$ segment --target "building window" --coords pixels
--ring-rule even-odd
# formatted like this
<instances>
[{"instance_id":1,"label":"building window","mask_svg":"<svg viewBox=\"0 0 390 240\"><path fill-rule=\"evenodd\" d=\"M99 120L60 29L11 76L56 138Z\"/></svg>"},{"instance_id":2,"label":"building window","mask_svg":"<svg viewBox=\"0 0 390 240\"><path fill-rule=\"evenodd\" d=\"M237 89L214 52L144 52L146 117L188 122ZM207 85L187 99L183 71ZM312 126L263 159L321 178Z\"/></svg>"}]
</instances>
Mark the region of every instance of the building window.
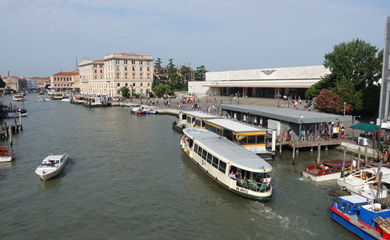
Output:
<instances>
[{"instance_id":1,"label":"building window","mask_svg":"<svg viewBox=\"0 0 390 240\"><path fill-rule=\"evenodd\" d=\"M137 84L133 83L133 87L137 86L135 85Z\"/></svg>"},{"instance_id":2,"label":"building window","mask_svg":"<svg viewBox=\"0 0 390 240\"><path fill-rule=\"evenodd\" d=\"M124 60L124 64L127 64L127 60Z\"/></svg>"},{"instance_id":3,"label":"building window","mask_svg":"<svg viewBox=\"0 0 390 240\"><path fill-rule=\"evenodd\" d=\"M128 73L126 71L125 75L125 79L129 78L128 77Z\"/></svg>"},{"instance_id":4,"label":"building window","mask_svg":"<svg viewBox=\"0 0 390 240\"><path fill-rule=\"evenodd\" d=\"M120 83L117 83L117 87L120 87Z\"/></svg>"},{"instance_id":5,"label":"building window","mask_svg":"<svg viewBox=\"0 0 390 240\"><path fill-rule=\"evenodd\" d=\"M134 65L135 64L135 60L132 60L132 64Z\"/></svg>"},{"instance_id":6,"label":"building window","mask_svg":"<svg viewBox=\"0 0 390 240\"><path fill-rule=\"evenodd\" d=\"M147 79L150 79L150 74L148 72L147 77Z\"/></svg>"},{"instance_id":7,"label":"building window","mask_svg":"<svg viewBox=\"0 0 390 240\"><path fill-rule=\"evenodd\" d=\"M135 78L135 73L132 74L133 78L134 80Z\"/></svg>"},{"instance_id":8,"label":"building window","mask_svg":"<svg viewBox=\"0 0 390 240\"><path fill-rule=\"evenodd\" d=\"M144 78L143 77L143 74L141 72L140 74L140 79Z\"/></svg>"},{"instance_id":9,"label":"building window","mask_svg":"<svg viewBox=\"0 0 390 240\"><path fill-rule=\"evenodd\" d=\"M100 69L100 73L102 73L102 69Z\"/></svg>"},{"instance_id":10,"label":"building window","mask_svg":"<svg viewBox=\"0 0 390 240\"><path fill-rule=\"evenodd\" d=\"M133 65L132 70L133 71L135 71L135 67Z\"/></svg>"},{"instance_id":11,"label":"building window","mask_svg":"<svg viewBox=\"0 0 390 240\"><path fill-rule=\"evenodd\" d=\"M119 71L119 66L118 67L117 65L116 70Z\"/></svg>"},{"instance_id":12,"label":"building window","mask_svg":"<svg viewBox=\"0 0 390 240\"><path fill-rule=\"evenodd\" d=\"M140 71L142 71L142 67L140 67Z\"/></svg>"},{"instance_id":13,"label":"building window","mask_svg":"<svg viewBox=\"0 0 390 240\"><path fill-rule=\"evenodd\" d=\"M126 65L124 69L126 72L128 70Z\"/></svg>"},{"instance_id":14,"label":"building window","mask_svg":"<svg viewBox=\"0 0 390 240\"><path fill-rule=\"evenodd\" d=\"M150 86L150 83L148 83L148 86Z\"/></svg>"},{"instance_id":15,"label":"building window","mask_svg":"<svg viewBox=\"0 0 390 240\"><path fill-rule=\"evenodd\" d=\"M116 60L116 64L120 64L120 60Z\"/></svg>"},{"instance_id":16,"label":"building window","mask_svg":"<svg viewBox=\"0 0 390 240\"><path fill-rule=\"evenodd\" d=\"M149 72L150 71L150 67L147 67L147 71Z\"/></svg>"},{"instance_id":17,"label":"building window","mask_svg":"<svg viewBox=\"0 0 390 240\"><path fill-rule=\"evenodd\" d=\"M139 65L143 65L143 61L139 61Z\"/></svg>"},{"instance_id":18,"label":"building window","mask_svg":"<svg viewBox=\"0 0 390 240\"><path fill-rule=\"evenodd\" d=\"M143 83L140 83L141 88L143 85Z\"/></svg>"},{"instance_id":19,"label":"building window","mask_svg":"<svg viewBox=\"0 0 390 240\"><path fill-rule=\"evenodd\" d=\"M119 73L117 73L117 78L119 78Z\"/></svg>"}]
</instances>

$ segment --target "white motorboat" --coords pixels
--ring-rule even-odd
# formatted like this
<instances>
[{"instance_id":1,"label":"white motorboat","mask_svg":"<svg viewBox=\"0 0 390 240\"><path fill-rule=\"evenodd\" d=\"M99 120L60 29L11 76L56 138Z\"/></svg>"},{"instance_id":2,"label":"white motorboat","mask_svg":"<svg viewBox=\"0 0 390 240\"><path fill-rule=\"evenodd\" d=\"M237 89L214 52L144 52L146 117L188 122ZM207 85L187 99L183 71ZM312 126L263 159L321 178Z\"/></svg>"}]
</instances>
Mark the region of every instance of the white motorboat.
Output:
<instances>
[{"instance_id":1,"label":"white motorboat","mask_svg":"<svg viewBox=\"0 0 390 240\"><path fill-rule=\"evenodd\" d=\"M64 98L60 101L66 102L70 102L70 99L68 98Z\"/></svg>"},{"instance_id":2,"label":"white motorboat","mask_svg":"<svg viewBox=\"0 0 390 240\"><path fill-rule=\"evenodd\" d=\"M10 161L14 160L15 153L10 152L9 153L7 148L0 147L0 162L12 162Z\"/></svg>"},{"instance_id":3,"label":"white motorboat","mask_svg":"<svg viewBox=\"0 0 390 240\"><path fill-rule=\"evenodd\" d=\"M254 153L208 130L189 127L183 130L184 135L180 142L182 149L190 158L194 163L207 177L226 189L232 192L245 197L256 200L266 200L271 198L272 192L271 178L269 174L272 170L272 166L263 159Z\"/></svg>"},{"instance_id":4,"label":"white motorboat","mask_svg":"<svg viewBox=\"0 0 390 240\"><path fill-rule=\"evenodd\" d=\"M369 168L367 169L363 169L352 174L346 177L337 179L337 183L340 187L352 192L358 192L367 186L367 185L374 184L375 182L378 171L378 168ZM390 168L385 167L381 167L382 177L382 179L386 179L390 178Z\"/></svg>"},{"instance_id":5,"label":"white motorboat","mask_svg":"<svg viewBox=\"0 0 390 240\"><path fill-rule=\"evenodd\" d=\"M66 164L68 159L68 155L67 154L64 154L60 155L50 155L45 158L40 165L36 168L35 173L40 176L41 180L47 180L51 178L56 176L62 171Z\"/></svg>"},{"instance_id":6,"label":"white motorboat","mask_svg":"<svg viewBox=\"0 0 390 240\"><path fill-rule=\"evenodd\" d=\"M14 95L13 98L14 101L24 101L24 96L20 94L16 94L18 95Z\"/></svg>"}]
</instances>

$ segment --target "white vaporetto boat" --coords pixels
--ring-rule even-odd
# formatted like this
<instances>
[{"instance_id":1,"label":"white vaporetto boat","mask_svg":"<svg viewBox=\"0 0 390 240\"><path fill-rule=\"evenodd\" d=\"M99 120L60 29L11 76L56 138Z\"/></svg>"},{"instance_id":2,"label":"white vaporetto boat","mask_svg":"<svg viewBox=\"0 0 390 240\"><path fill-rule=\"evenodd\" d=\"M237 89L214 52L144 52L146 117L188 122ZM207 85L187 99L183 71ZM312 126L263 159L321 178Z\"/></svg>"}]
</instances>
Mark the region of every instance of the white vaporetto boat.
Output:
<instances>
[{"instance_id":1,"label":"white vaporetto boat","mask_svg":"<svg viewBox=\"0 0 390 240\"><path fill-rule=\"evenodd\" d=\"M259 156L216 134L207 130L190 127L183 130L184 135L181 140L181 146L183 150L203 173L221 186L234 193L251 199L260 200L265 200L271 198L272 192L272 186L270 183L271 179L268 174L272 171L272 166Z\"/></svg>"},{"instance_id":2,"label":"white vaporetto boat","mask_svg":"<svg viewBox=\"0 0 390 240\"><path fill-rule=\"evenodd\" d=\"M369 169L364 169L356 172L346 177L337 179L337 183L340 187L352 192L358 192L364 188L368 185L375 183L376 177L378 172L378 168L367 168ZM381 167L382 177L382 179L386 179L390 178L390 168L385 167Z\"/></svg>"},{"instance_id":3,"label":"white vaporetto boat","mask_svg":"<svg viewBox=\"0 0 390 240\"><path fill-rule=\"evenodd\" d=\"M45 158L40 165L36 168L35 173L40 176L41 180L47 180L51 178L56 176L62 171L66 164L68 159L68 155L67 154L64 154L60 155L50 155Z\"/></svg>"}]
</instances>

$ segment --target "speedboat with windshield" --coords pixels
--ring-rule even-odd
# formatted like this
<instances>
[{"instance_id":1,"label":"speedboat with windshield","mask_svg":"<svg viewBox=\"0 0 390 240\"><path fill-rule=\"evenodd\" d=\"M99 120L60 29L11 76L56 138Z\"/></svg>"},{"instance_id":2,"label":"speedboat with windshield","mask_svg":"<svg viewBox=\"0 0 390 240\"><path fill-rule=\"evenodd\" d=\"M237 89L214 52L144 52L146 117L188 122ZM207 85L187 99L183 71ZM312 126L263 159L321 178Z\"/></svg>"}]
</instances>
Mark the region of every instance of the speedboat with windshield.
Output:
<instances>
[{"instance_id":1,"label":"speedboat with windshield","mask_svg":"<svg viewBox=\"0 0 390 240\"><path fill-rule=\"evenodd\" d=\"M56 176L62 171L66 164L68 159L68 155L67 154L55 155L51 155L53 154L50 155L43 159L42 163L36 168L35 173L44 181Z\"/></svg>"}]
</instances>

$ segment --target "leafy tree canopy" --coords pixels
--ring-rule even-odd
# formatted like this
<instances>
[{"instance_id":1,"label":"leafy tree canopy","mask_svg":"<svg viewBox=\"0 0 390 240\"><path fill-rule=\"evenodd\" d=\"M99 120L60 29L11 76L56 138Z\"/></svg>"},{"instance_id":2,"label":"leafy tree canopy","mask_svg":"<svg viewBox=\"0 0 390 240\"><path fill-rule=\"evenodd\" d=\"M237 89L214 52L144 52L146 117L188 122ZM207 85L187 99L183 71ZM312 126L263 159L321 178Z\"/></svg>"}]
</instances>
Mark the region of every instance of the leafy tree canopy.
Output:
<instances>
[{"instance_id":1,"label":"leafy tree canopy","mask_svg":"<svg viewBox=\"0 0 390 240\"><path fill-rule=\"evenodd\" d=\"M197 68L195 72L195 79L199 81L205 80L205 75L207 71L208 70L206 70L204 65L202 65L198 67Z\"/></svg>"},{"instance_id":2,"label":"leafy tree canopy","mask_svg":"<svg viewBox=\"0 0 390 240\"><path fill-rule=\"evenodd\" d=\"M347 43L344 42L334 47L333 51L325 55L324 66L330 70L330 73L325 76L322 80L315 84L306 91L305 95L309 97L317 96L322 89L330 90L332 94L336 94L341 97L341 102L350 104L352 109L356 112L363 113L372 113L377 111L379 100L379 96L376 92L378 81L381 77L383 55L383 51L378 52L377 48L362 40L357 39ZM368 91L368 89L373 90L373 92Z\"/></svg>"},{"instance_id":3,"label":"leafy tree canopy","mask_svg":"<svg viewBox=\"0 0 390 240\"><path fill-rule=\"evenodd\" d=\"M119 89L123 98L124 96L125 98L129 96L129 94L130 90L126 87L124 86Z\"/></svg>"}]
</instances>

